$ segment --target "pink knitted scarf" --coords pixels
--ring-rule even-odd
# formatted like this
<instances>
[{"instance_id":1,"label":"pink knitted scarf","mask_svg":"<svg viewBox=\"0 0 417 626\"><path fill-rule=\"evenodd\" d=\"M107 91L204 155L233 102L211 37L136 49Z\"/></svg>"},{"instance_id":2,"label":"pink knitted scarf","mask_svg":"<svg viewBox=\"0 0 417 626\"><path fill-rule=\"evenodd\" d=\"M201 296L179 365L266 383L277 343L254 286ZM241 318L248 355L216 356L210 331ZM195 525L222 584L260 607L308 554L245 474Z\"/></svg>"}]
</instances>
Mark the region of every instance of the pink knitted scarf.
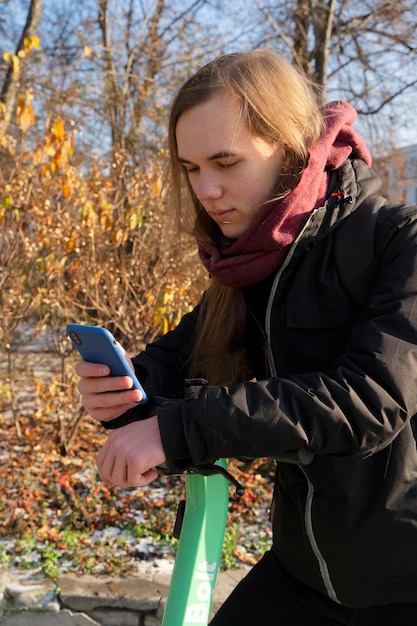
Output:
<instances>
[{"instance_id":1,"label":"pink knitted scarf","mask_svg":"<svg viewBox=\"0 0 417 626\"><path fill-rule=\"evenodd\" d=\"M239 238L220 247L204 242L198 242L200 259L212 277L224 285L238 287L254 284L278 270L285 258L291 245L303 227L312 211L316 208L323 205L326 199L329 171L334 170L341 166L349 156L360 158L370 165L371 157L364 140L352 127L357 115L355 110L347 102L335 101L324 106L322 112L326 127L326 131L318 143L310 150L308 165L303 171L296 187L284 198L267 204L252 224Z\"/></svg>"}]
</instances>

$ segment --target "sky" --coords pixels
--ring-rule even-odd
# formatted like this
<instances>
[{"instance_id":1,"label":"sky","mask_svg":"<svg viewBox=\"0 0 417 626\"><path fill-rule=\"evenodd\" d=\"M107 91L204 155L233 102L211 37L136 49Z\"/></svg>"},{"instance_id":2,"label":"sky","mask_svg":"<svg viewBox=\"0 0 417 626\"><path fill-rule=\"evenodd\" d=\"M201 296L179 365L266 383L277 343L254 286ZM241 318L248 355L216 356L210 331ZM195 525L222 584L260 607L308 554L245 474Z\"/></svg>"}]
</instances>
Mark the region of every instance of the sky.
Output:
<instances>
[{"instance_id":1,"label":"sky","mask_svg":"<svg viewBox=\"0 0 417 626\"><path fill-rule=\"evenodd\" d=\"M232 4L222 0L212 0L205 11L197 16L203 29L206 23L223 37L223 48L225 52L252 48L262 41L265 33L259 21L261 16L257 6L261 6L264 0L236 0ZM417 143L417 109L415 102L417 95L417 87L412 92L408 92L405 96L397 98L392 106L387 108L379 115L374 117L372 126L365 116L359 118L355 127L376 150L382 150L388 145L394 145L401 147ZM0 43L0 52L16 44L17 38L26 17L29 0L0 0L0 26L3 30L3 39ZM68 4L68 0L44 0L44 16L56 12L57 7L61 10ZM78 15L85 14L89 6L93 11L96 0L72 0L70 4L79 7ZM327 99L345 98L346 95L330 87ZM142 0L141 6L150 7L154 4L155 0ZM114 5L123 6L123 0L117 0ZM179 3L183 6L182 0L172 0L173 4ZM10 42L4 41L6 35L10 35ZM392 78L386 77L387 87ZM212 52L208 51L207 60ZM417 7L413 10L417 13Z\"/></svg>"}]
</instances>

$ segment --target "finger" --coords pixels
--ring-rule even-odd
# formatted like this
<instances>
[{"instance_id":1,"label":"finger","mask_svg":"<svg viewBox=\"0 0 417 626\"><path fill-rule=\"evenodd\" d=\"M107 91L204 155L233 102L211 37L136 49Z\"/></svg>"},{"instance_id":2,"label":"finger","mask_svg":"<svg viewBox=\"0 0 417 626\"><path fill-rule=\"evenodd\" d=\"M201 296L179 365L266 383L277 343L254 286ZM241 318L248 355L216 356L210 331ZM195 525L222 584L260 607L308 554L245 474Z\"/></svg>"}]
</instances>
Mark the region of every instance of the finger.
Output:
<instances>
[{"instance_id":1,"label":"finger","mask_svg":"<svg viewBox=\"0 0 417 626\"><path fill-rule=\"evenodd\" d=\"M155 480L158 476L158 472L153 468L152 468L140 475L140 477L136 476L128 476L128 486L135 486L140 487L145 486Z\"/></svg>"},{"instance_id":2,"label":"finger","mask_svg":"<svg viewBox=\"0 0 417 626\"><path fill-rule=\"evenodd\" d=\"M81 394L81 403L87 410L104 408L117 409L127 406L135 406L140 400L142 396L141 392L138 390L125 391L117 392L95 393L87 393Z\"/></svg>"},{"instance_id":3,"label":"finger","mask_svg":"<svg viewBox=\"0 0 417 626\"><path fill-rule=\"evenodd\" d=\"M77 388L82 395L89 394L100 394L113 391L131 390L133 380L128 376L105 376L103 377L83 377L78 381Z\"/></svg>"},{"instance_id":4,"label":"finger","mask_svg":"<svg viewBox=\"0 0 417 626\"><path fill-rule=\"evenodd\" d=\"M113 478L113 470L114 466L115 458L112 454L107 443L106 443L97 455L96 460L97 469L100 477L106 484L115 484Z\"/></svg>"},{"instance_id":5,"label":"finger","mask_svg":"<svg viewBox=\"0 0 417 626\"><path fill-rule=\"evenodd\" d=\"M87 409L88 414L93 420L105 423L113 420L121 416L122 414L138 405L128 404L130 405L122 405L118 407L107 408Z\"/></svg>"},{"instance_id":6,"label":"finger","mask_svg":"<svg viewBox=\"0 0 417 626\"><path fill-rule=\"evenodd\" d=\"M81 377L97 377L108 376L110 372L109 366L105 364L94 363L82 360L77 363L75 367L75 372Z\"/></svg>"},{"instance_id":7,"label":"finger","mask_svg":"<svg viewBox=\"0 0 417 626\"><path fill-rule=\"evenodd\" d=\"M112 483L114 485L122 487L133 486L140 486L143 482L140 472L136 472L134 481L131 484L128 477L129 471L128 464L124 456L120 454L114 454L114 451L110 448L100 465L100 476L105 480Z\"/></svg>"},{"instance_id":8,"label":"finger","mask_svg":"<svg viewBox=\"0 0 417 626\"><path fill-rule=\"evenodd\" d=\"M106 443L99 452L96 459L97 468L101 479L109 486L132 487L139 487L147 485L158 477L157 471L153 468L143 471L138 466L138 459L130 459L130 463L124 455L119 454Z\"/></svg>"},{"instance_id":9,"label":"finger","mask_svg":"<svg viewBox=\"0 0 417 626\"><path fill-rule=\"evenodd\" d=\"M157 478L158 474L156 470L151 469L143 473L134 472L125 466L125 467L119 469L115 468L110 479L105 480L106 484L114 486L125 487L142 487L147 485Z\"/></svg>"}]
</instances>

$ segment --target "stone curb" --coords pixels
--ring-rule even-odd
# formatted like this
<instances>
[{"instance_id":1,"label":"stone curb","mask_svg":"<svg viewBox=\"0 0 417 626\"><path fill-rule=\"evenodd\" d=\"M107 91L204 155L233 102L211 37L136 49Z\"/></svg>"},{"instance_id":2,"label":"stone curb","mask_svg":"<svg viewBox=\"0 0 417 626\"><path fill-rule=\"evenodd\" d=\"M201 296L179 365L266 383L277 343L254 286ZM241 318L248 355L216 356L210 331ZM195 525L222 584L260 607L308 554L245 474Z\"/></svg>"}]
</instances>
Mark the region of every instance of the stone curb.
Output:
<instances>
[{"instance_id":1,"label":"stone curb","mask_svg":"<svg viewBox=\"0 0 417 626\"><path fill-rule=\"evenodd\" d=\"M106 577L97 577L86 575L64 574L57 583L44 579L40 572L30 572L19 570L0 570L0 579L2 587L2 598L0 602L0 625L5 626L160 626L170 583L170 575L157 574L132 578ZM215 613L243 576L247 573L246 569L219 572L214 593L211 614Z\"/></svg>"}]
</instances>

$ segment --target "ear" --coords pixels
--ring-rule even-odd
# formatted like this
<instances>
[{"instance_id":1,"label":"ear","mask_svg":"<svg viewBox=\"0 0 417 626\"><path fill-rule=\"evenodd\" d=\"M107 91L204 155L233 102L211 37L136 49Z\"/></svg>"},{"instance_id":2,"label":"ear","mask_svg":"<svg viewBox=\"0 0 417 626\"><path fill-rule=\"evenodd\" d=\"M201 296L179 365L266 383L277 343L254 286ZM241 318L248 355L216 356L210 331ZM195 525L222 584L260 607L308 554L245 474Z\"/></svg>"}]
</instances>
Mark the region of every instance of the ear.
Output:
<instances>
[{"instance_id":1,"label":"ear","mask_svg":"<svg viewBox=\"0 0 417 626\"><path fill-rule=\"evenodd\" d=\"M281 143L280 146L281 146L282 164L283 173L288 173L288 172L291 167L291 155L290 151L287 146L286 146Z\"/></svg>"}]
</instances>

